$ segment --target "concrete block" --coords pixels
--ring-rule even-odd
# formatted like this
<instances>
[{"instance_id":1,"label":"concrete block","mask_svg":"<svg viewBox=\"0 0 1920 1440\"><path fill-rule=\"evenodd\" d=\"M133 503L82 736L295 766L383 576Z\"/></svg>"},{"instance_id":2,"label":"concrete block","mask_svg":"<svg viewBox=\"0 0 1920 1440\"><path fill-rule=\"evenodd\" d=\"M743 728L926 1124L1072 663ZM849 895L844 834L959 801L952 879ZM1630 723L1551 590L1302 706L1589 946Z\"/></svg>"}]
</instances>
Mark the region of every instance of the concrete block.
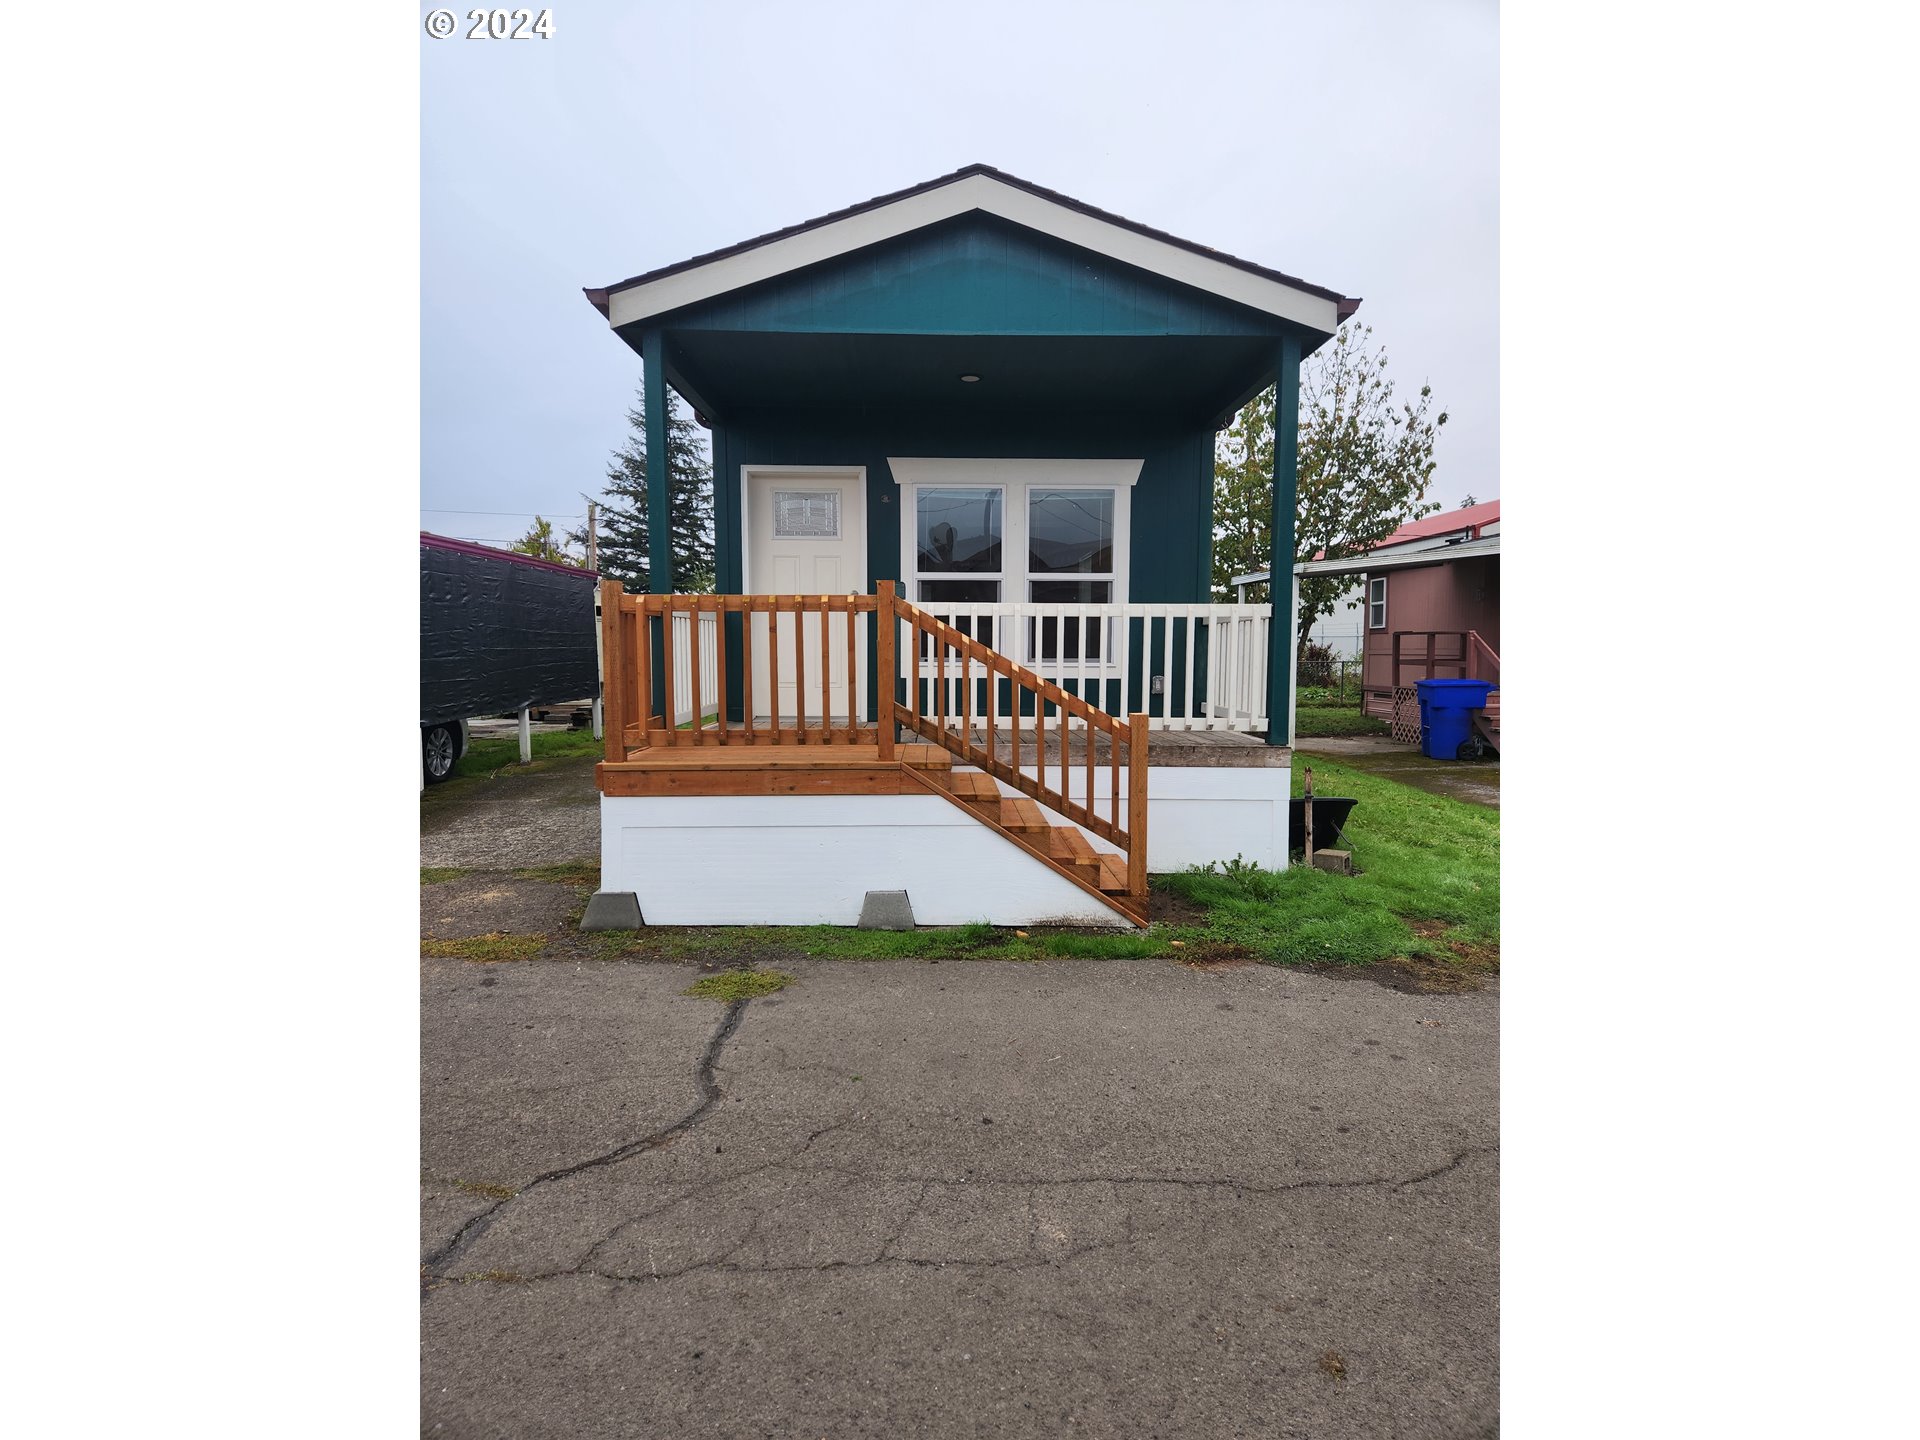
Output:
<instances>
[{"instance_id":1,"label":"concrete block","mask_svg":"<svg viewBox=\"0 0 1920 1440\"><path fill-rule=\"evenodd\" d=\"M861 929L908 931L915 929L914 915L906 890L882 891L866 891L858 924Z\"/></svg>"},{"instance_id":2,"label":"concrete block","mask_svg":"<svg viewBox=\"0 0 1920 1440\"><path fill-rule=\"evenodd\" d=\"M581 931L602 931L620 929L638 929L643 925L643 920L637 896L634 892L609 892L601 891L591 896L580 924Z\"/></svg>"},{"instance_id":3,"label":"concrete block","mask_svg":"<svg viewBox=\"0 0 1920 1440\"><path fill-rule=\"evenodd\" d=\"M1315 850L1312 858L1314 868L1343 875L1351 875L1353 871L1351 855L1348 851L1336 849Z\"/></svg>"}]
</instances>

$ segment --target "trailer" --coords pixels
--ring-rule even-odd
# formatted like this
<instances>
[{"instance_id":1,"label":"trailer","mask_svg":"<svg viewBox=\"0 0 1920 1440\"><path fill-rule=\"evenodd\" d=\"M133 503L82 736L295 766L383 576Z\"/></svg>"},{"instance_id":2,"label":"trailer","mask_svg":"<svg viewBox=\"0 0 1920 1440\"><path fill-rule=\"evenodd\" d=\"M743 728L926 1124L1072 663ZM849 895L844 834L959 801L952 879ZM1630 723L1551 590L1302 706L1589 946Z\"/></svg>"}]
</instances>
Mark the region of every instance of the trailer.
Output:
<instances>
[{"instance_id":1,"label":"trailer","mask_svg":"<svg viewBox=\"0 0 1920 1440\"><path fill-rule=\"evenodd\" d=\"M509 714L600 694L597 608L598 572L422 532L420 536L421 578L421 739L424 782L434 784L449 777L467 745L467 723L473 717Z\"/></svg>"}]
</instances>

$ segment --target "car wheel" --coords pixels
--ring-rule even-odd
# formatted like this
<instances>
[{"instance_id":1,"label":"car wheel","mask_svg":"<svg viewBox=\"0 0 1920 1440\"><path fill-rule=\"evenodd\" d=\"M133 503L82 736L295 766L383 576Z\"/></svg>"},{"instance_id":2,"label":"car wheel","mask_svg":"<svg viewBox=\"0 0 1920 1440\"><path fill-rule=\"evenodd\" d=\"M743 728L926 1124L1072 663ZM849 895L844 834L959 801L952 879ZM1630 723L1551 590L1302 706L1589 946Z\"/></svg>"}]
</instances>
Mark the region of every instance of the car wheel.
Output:
<instances>
[{"instance_id":1,"label":"car wheel","mask_svg":"<svg viewBox=\"0 0 1920 1440\"><path fill-rule=\"evenodd\" d=\"M427 783L438 783L449 778L452 774L460 749L458 728L453 723L426 726L422 728L424 770Z\"/></svg>"}]
</instances>

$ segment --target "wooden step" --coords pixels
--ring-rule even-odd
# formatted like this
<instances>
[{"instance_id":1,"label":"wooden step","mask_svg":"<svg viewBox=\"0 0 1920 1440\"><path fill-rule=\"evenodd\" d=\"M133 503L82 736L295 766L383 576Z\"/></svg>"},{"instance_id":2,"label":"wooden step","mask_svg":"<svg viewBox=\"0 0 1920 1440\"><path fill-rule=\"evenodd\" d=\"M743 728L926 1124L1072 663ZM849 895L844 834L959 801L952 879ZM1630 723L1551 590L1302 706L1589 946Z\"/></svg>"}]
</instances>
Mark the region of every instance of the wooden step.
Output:
<instances>
[{"instance_id":1,"label":"wooden step","mask_svg":"<svg viewBox=\"0 0 1920 1440\"><path fill-rule=\"evenodd\" d=\"M1004 797L1000 802L1000 823L1007 829L1017 834L1030 835L1040 835L1052 828L1037 804L1032 800L1022 797Z\"/></svg>"},{"instance_id":2,"label":"wooden step","mask_svg":"<svg viewBox=\"0 0 1920 1440\"><path fill-rule=\"evenodd\" d=\"M942 746L926 743L906 743L896 747L896 755L902 763L924 770L950 770L954 759L951 753Z\"/></svg>"},{"instance_id":3,"label":"wooden step","mask_svg":"<svg viewBox=\"0 0 1920 1440\"><path fill-rule=\"evenodd\" d=\"M1102 854L1098 857L1100 873L1098 888L1107 894L1128 894L1126 859L1116 855Z\"/></svg>"},{"instance_id":4,"label":"wooden step","mask_svg":"<svg viewBox=\"0 0 1920 1440\"><path fill-rule=\"evenodd\" d=\"M980 771L949 771L935 778L951 793L966 799L997 803L1001 796L1001 791L992 777Z\"/></svg>"},{"instance_id":5,"label":"wooden step","mask_svg":"<svg viewBox=\"0 0 1920 1440\"><path fill-rule=\"evenodd\" d=\"M1047 836L1049 856L1060 863L1075 868L1084 878L1097 883L1100 871L1099 856L1085 836L1076 826L1054 826Z\"/></svg>"}]
</instances>

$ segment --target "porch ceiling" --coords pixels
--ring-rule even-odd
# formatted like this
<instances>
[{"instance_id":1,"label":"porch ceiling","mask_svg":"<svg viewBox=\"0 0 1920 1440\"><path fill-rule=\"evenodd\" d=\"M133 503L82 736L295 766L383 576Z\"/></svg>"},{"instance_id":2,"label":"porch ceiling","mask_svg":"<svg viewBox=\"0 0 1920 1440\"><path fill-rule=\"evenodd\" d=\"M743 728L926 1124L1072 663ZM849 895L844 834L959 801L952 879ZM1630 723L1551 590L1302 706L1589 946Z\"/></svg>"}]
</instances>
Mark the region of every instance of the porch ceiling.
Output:
<instances>
[{"instance_id":1,"label":"porch ceiling","mask_svg":"<svg viewBox=\"0 0 1920 1440\"><path fill-rule=\"evenodd\" d=\"M1219 420L1272 379L1275 341L1264 336L996 336L670 331L665 338L666 370L677 388L712 418L724 418L736 411L798 407L961 407L986 413L1014 411L1145 411ZM981 376L976 384L961 381L963 373Z\"/></svg>"}]
</instances>

